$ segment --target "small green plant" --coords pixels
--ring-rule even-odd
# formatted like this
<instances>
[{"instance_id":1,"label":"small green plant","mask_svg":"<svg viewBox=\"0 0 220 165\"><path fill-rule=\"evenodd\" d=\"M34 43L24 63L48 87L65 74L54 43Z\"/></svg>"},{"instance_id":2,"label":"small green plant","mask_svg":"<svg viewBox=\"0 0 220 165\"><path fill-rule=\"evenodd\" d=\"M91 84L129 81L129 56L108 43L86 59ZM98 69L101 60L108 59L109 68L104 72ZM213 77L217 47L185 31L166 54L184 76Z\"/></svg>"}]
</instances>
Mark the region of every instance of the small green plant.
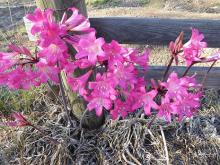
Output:
<instances>
[{"instance_id":1,"label":"small green plant","mask_svg":"<svg viewBox=\"0 0 220 165\"><path fill-rule=\"evenodd\" d=\"M5 114L9 114L14 111L18 111L29 112L31 109L33 103L39 94L39 90L42 90L39 88L37 88L26 91L24 90L12 91L6 88L2 87L1 89L0 87L0 109L1 113Z\"/></svg>"},{"instance_id":2,"label":"small green plant","mask_svg":"<svg viewBox=\"0 0 220 165\"><path fill-rule=\"evenodd\" d=\"M86 1L87 5L94 7L100 7L101 6L110 4L111 6L115 6L119 3L121 2L118 0L88 0Z\"/></svg>"},{"instance_id":3,"label":"small green plant","mask_svg":"<svg viewBox=\"0 0 220 165\"><path fill-rule=\"evenodd\" d=\"M138 0L138 2L140 5L144 5L149 3L151 1L149 0Z\"/></svg>"},{"instance_id":4,"label":"small green plant","mask_svg":"<svg viewBox=\"0 0 220 165\"><path fill-rule=\"evenodd\" d=\"M108 0L87 0L87 4L91 6L97 6L102 5L108 2Z\"/></svg>"}]
</instances>

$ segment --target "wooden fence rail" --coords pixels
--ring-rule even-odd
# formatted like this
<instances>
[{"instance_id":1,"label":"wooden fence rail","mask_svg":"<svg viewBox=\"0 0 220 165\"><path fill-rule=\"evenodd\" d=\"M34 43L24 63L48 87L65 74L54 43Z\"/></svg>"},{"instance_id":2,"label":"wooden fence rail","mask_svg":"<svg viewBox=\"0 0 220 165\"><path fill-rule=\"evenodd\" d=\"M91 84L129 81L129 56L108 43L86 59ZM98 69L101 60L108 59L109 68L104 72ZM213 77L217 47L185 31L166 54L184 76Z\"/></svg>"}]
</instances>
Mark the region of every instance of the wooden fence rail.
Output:
<instances>
[{"instance_id":1,"label":"wooden fence rail","mask_svg":"<svg viewBox=\"0 0 220 165\"><path fill-rule=\"evenodd\" d=\"M97 35L106 39L106 41L110 41L114 39L123 44L137 44L160 45L168 45L170 41L174 41L180 32L184 30L185 36L184 41L189 39L191 35L191 28L193 27L199 29L205 36L205 40L210 48L220 48L220 20L206 20L172 19L166 19L144 18L115 17L105 17L101 18L90 18L91 26L97 30ZM205 84L206 88L220 89L220 67L214 67L209 74L208 78ZM161 79L166 68L165 66L151 66L145 77L150 78ZM200 83L209 67L193 67L189 73L189 75L196 73L197 79ZM184 73L186 67L172 67L171 71L174 70L179 73Z\"/></svg>"},{"instance_id":2,"label":"wooden fence rail","mask_svg":"<svg viewBox=\"0 0 220 165\"><path fill-rule=\"evenodd\" d=\"M214 67L209 74L206 81L205 82L205 87L208 88L219 89L220 87L220 67ZM146 78L151 79L149 78L154 78L158 80L161 80L163 76L164 72L166 69L166 67L164 66L151 66L145 76ZM192 75L196 73L196 75L197 81L201 83L207 70L210 68L208 67L192 67L188 75ZM178 73L180 74L178 75L182 75L186 69L186 67L178 66L174 66L176 67L171 67L170 72L174 71Z\"/></svg>"},{"instance_id":3,"label":"wooden fence rail","mask_svg":"<svg viewBox=\"0 0 220 165\"><path fill-rule=\"evenodd\" d=\"M185 34L185 41L190 38L191 32L191 27L198 28L205 36L205 40L210 48L220 48L220 20L203 20L181 19L170 19L148 18L121 17L104 17L102 18L90 18L91 23L92 27L96 28L98 35L104 37L107 41L111 41L113 39L118 41L124 44L145 44L168 45L169 42L175 40L178 35L183 30Z\"/></svg>"}]
</instances>

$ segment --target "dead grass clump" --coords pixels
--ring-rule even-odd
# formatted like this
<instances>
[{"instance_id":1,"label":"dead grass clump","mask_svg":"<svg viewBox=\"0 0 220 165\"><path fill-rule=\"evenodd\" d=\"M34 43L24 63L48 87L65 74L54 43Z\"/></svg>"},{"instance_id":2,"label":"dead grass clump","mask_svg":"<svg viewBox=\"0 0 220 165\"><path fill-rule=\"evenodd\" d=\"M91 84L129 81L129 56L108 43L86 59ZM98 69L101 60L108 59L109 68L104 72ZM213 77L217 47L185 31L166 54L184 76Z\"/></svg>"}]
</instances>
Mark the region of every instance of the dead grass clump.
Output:
<instances>
[{"instance_id":1,"label":"dead grass clump","mask_svg":"<svg viewBox=\"0 0 220 165\"><path fill-rule=\"evenodd\" d=\"M100 8L117 7L134 7L143 6L149 3L151 1L149 0L86 0L87 5L90 7Z\"/></svg>"},{"instance_id":2,"label":"dead grass clump","mask_svg":"<svg viewBox=\"0 0 220 165\"><path fill-rule=\"evenodd\" d=\"M209 0L207 4L207 1L205 0L172 0L167 0L165 4L165 9L167 10L171 10L188 11L192 12L209 13L219 13L220 11L220 4L218 0Z\"/></svg>"},{"instance_id":3,"label":"dead grass clump","mask_svg":"<svg viewBox=\"0 0 220 165\"><path fill-rule=\"evenodd\" d=\"M212 139L200 137L193 133L184 131L185 127L182 127L181 130L177 131L179 126L171 125L167 127L163 126L163 131L165 135L166 143L164 141L162 136L162 132L157 125L149 131L146 126L147 120L134 119L130 121L123 121L109 124L109 129L103 134L104 136L100 139L101 146L107 146L102 153L105 158L103 164L118 164L122 163L133 164L167 164L168 161L172 164L208 164L212 161L212 164L216 164L220 159L219 155L220 153L219 143ZM166 154L170 154L167 158Z\"/></svg>"},{"instance_id":4,"label":"dead grass clump","mask_svg":"<svg viewBox=\"0 0 220 165\"><path fill-rule=\"evenodd\" d=\"M203 136L203 132L195 131L196 127L192 124L194 121L189 124L185 123L182 125L174 124L166 126L163 122L159 121L150 129L147 128L147 124L151 119L133 118L132 119L115 121L109 120L102 129L93 131L80 130L77 124L74 128L67 128L60 124L53 121L47 121L45 126L48 134L47 137L29 128L23 130L18 134L16 139L10 140L5 144L4 149L10 164L30 164L34 165L49 164L53 165L84 164L86 165L95 164L101 165L106 164L135 164L139 165L144 164L151 164L158 165L170 163L173 164L211 164L217 164L220 160L220 143L216 137L220 135L219 134L215 136ZM48 137L53 137L61 144L55 144L48 140ZM161 130L159 125L162 125Z\"/></svg>"},{"instance_id":5,"label":"dead grass clump","mask_svg":"<svg viewBox=\"0 0 220 165\"><path fill-rule=\"evenodd\" d=\"M143 116L139 117L136 113L126 119L116 121L108 120L102 128L98 130L90 131L84 129L80 129L80 124L75 121L73 127L69 128L68 127L60 105L49 99L45 96L38 100L39 106L35 102L35 107L39 107L30 116L37 126L42 126L45 133L44 135L30 127L19 129L12 129L2 128L0 142L0 161L3 165L7 163L13 165L22 164L41 165L45 164L50 165L69 165L73 164L80 165L109 165L127 164L134 165L151 164L155 165L172 164L194 164L198 165L205 164L218 164L220 161L220 117L218 113L219 103L218 95L214 95L212 91L207 91L203 103L203 110L191 120L187 120L180 124L175 122L168 124L161 120L156 120L149 130L147 126L151 119ZM42 108L42 102L43 100L46 108Z\"/></svg>"}]
</instances>

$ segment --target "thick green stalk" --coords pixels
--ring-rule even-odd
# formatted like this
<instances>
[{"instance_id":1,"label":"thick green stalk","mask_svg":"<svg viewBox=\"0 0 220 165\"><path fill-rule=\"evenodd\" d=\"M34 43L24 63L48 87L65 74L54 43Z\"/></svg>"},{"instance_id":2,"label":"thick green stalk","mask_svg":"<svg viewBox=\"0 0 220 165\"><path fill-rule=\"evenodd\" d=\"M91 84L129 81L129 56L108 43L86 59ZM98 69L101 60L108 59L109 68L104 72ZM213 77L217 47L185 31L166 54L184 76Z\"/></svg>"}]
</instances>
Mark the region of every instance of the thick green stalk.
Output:
<instances>
[{"instance_id":1,"label":"thick green stalk","mask_svg":"<svg viewBox=\"0 0 220 165\"><path fill-rule=\"evenodd\" d=\"M162 80L163 82L166 78L171 66L172 66L173 60L174 62L174 57L171 58L169 63L163 76L163 80Z\"/></svg>"}]
</instances>

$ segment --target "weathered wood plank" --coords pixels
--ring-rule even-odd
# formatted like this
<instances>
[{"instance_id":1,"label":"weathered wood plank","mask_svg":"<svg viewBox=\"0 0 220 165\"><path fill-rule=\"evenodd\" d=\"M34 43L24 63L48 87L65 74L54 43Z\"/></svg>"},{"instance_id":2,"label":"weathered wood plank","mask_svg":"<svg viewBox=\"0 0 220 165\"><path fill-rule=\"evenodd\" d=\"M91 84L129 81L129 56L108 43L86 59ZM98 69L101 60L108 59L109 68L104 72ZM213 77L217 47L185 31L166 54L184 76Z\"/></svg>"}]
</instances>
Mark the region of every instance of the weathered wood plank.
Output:
<instances>
[{"instance_id":1,"label":"weathered wood plank","mask_svg":"<svg viewBox=\"0 0 220 165\"><path fill-rule=\"evenodd\" d=\"M205 86L207 88L220 89L220 67L214 67L210 72L206 81ZM161 80L163 76L164 72L166 68L165 66L150 66L148 72L146 73L145 78L150 79L150 78L154 78L158 80ZM205 74L209 68L210 67L193 67L189 72L188 76L189 75L193 75L194 73L198 74L196 76L198 82L200 82L202 81ZM181 75L183 74L186 68L187 67L178 66L176 67L171 67L170 73L171 71L175 71Z\"/></svg>"},{"instance_id":2,"label":"weathered wood plank","mask_svg":"<svg viewBox=\"0 0 220 165\"><path fill-rule=\"evenodd\" d=\"M55 10L57 15L55 16L59 19L61 19L64 12L67 12L67 9L71 7L75 7L79 9L79 10L83 15L87 16L87 11L86 9L85 0L36 0L36 2L37 6L43 9L50 8L54 9Z\"/></svg>"},{"instance_id":3,"label":"weathered wood plank","mask_svg":"<svg viewBox=\"0 0 220 165\"><path fill-rule=\"evenodd\" d=\"M90 18L91 23L92 27L96 28L99 36L105 37L106 41L110 41L113 39L125 44L144 44L168 45L168 43L176 38L181 31L185 31L185 41L190 38L191 32L191 27L197 28L204 33L206 42L208 42L209 47L220 47L220 20L203 20L181 19L170 19L148 18L121 17L104 17L102 18Z\"/></svg>"}]
</instances>

